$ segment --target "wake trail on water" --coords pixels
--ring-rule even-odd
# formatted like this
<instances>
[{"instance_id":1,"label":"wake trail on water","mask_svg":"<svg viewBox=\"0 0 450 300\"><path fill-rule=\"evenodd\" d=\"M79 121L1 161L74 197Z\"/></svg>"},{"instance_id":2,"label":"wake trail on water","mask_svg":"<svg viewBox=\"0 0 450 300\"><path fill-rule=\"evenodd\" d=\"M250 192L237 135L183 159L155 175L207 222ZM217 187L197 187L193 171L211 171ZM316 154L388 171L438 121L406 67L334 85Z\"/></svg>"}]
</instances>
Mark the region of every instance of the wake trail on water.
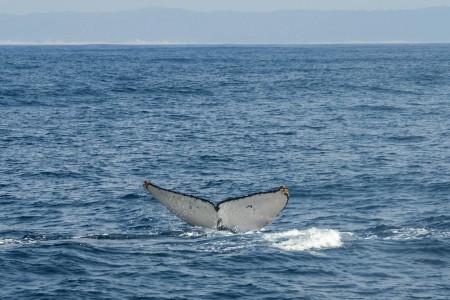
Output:
<instances>
[{"instance_id":1,"label":"wake trail on water","mask_svg":"<svg viewBox=\"0 0 450 300\"><path fill-rule=\"evenodd\" d=\"M68 236L27 236L21 239L0 239L0 245L26 244L49 241L68 240L92 239L99 240L139 240L154 239L179 236L178 237L184 239L191 239L195 240L201 238L203 245L198 245L200 250L209 250L221 252L233 249L235 250L255 247L256 246L267 246L276 248L287 251L313 251L343 247L343 243L342 239L343 233L336 230L330 229L309 228L304 230L295 229L279 232L273 232L267 233L263 231L235 234L227 231L195 230L188 232L179 233L172 235L163 232L160 234L151 235L145 234L105 234L67 237Z\"/></svg>"},{"instance_id":2,"label":"wake trail on water","mask_svg":"<svg viewBox=\"0 0 450 300\"><path fill-rule=\"evenodd\" d=\"M28 244L63 241L98 240L105 240L128 241L132 240L145 242L151 240L159 240L163 243L168 237L173 244L174 239L180 239L180 246L184 240L196 241L190 245L200 251L215 252L231 252L258 247L271 247L286 251L319 251L344 247L344 240L348 241L353 239L372 240L386 240L397 241L439 239L447 240L450 236L450 232L423 228L377 226L369 230L364 234L351 237L354 233L330 229L323 229L314 227L302 230L296 229L290 229L278 232L272 232L260 231L237 234L226 231L218 231L199 228L194 228L190 231L174 230L146 233L113 233L91 234L78 236L52 235L26 235L21 238L0 237L0 246Z\"/></svg>"}]
</instances>

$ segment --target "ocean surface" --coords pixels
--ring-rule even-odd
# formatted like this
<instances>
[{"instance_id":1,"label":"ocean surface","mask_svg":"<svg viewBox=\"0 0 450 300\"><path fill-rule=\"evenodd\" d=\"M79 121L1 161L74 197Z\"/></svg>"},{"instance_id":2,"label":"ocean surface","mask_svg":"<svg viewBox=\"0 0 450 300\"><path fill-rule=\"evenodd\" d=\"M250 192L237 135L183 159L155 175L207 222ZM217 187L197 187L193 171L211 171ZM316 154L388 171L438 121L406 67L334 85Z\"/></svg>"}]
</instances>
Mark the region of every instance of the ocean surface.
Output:
<instances>
[{"instance_id":1,"label":"ocean surface","mask_svg":"<svg viewBox=\"0 0 450 300\"><path fill-rule=\"evenodd\" d=\"M450 299L450 45L217 46L92 46L0 46L0 299ZM145 179L161 186L215 201L287 185L290 193L289 204L274 222L259 232L236 234L190 227L158 204L142 186Z\"/></svg>"}]
</instances>

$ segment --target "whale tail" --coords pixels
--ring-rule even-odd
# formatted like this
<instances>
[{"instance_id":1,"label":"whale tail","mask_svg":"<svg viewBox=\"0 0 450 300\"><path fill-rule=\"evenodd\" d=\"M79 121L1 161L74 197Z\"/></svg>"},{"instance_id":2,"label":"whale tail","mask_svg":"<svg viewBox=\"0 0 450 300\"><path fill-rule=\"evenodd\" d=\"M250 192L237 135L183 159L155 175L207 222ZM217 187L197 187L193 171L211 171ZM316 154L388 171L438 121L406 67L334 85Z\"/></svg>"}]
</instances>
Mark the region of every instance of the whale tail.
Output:
<instances>
[{"instance_id":1,"label":"whale tail","mask_svg":"<svg viewBox=\"0 0 450 300\"><path fill-rule=\"evenodd\" d=\"M197 226L219 230L228 230L234 232L239 232L256 231L263 228L273 221L286 206L289 198L288 189L283 186L269 191L256 193L240 197L226 199L216 204L211 201L160 187L148 181L144 181L144 188L150 192L156 200L181 219L192 226Z\"/></svg>"}]
</instances>

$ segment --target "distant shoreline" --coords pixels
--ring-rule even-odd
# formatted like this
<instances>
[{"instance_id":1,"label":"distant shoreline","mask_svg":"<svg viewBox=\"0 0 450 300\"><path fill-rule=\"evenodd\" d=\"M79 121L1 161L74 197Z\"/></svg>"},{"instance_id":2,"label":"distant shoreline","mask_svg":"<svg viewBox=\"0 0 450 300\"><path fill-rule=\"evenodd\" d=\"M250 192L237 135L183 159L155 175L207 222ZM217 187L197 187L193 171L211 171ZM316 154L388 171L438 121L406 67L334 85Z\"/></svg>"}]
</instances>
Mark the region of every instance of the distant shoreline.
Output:
<instances>
[{"instance_id":1,"label":"distant shoreline","mask_svg":"<svg viewBox=\"0 0 450 300\"><path fill-rule=\"evenodd\" d=\"M184 46L191 47L214 47L218 46L231 47L235 46L242 47L260 47L273 47L318 46L349 46L380 45L450 45L450 42L340 42L332 43L334 42L314 43L258 43L184 43L133 43L127 42L119 43L97 42L45 42L41 43L33 42L4 42L0 41L0 47L17 46L147 46L170 47Z\"/></svg>"},{"instance_id":2,"label":"distant shoreline","mask_svg":"<svg viewBox=\"0 0 450 300\"><path fill-rule=\"evenodd\" d=\"M450 7L437 7L428 9L383 11L281 11L266 13L222 12L202 13L176 9L146 9L129 12L111 13L56 13L25 15L20 16L0 14L0 45L6 45L119 45L303 45L368 44L405 44L450 43Z\"/></svg>"}]
</instances>

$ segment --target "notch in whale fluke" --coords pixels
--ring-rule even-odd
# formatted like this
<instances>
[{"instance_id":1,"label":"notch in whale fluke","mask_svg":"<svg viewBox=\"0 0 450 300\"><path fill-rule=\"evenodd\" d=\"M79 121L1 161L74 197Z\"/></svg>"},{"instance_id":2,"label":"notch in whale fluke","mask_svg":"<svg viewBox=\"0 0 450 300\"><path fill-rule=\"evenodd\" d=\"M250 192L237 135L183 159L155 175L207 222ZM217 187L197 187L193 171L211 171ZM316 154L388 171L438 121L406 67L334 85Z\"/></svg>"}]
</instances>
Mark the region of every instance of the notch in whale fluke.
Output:
<instances>
[{"instance_id":1,"label":"notch in whale fluke","mask_svg":"<svg viewBox=\"0 0 450 300\"><path fill-rule=\"evenodd\" d=\"M237 232L257 231L263 228L273 221L285 207L287 205L289 197L288 189L283 186L268 191L256 193L240 197L226 199L216 204L208 200L163 188L156 185L148 181L144 181L144 188L150 192L156 200L181 219L193 226L197 226L219 230L226 230Z\"/></svg>"}]
</instances>

